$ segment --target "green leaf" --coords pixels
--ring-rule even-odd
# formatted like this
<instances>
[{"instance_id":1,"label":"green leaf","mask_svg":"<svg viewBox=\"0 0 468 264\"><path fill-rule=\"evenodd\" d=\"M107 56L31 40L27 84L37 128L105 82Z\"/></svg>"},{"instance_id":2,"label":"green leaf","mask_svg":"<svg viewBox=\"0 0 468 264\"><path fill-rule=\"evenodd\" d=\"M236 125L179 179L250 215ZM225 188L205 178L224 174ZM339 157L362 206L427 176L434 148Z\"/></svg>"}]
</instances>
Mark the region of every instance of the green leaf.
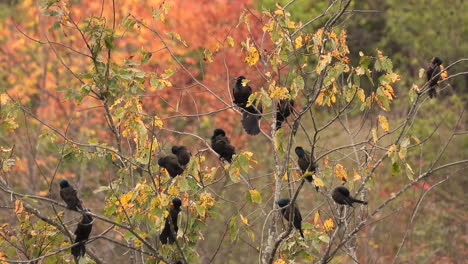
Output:
<instances>
[{"instance_id":1,"label":"green leaf","mask_svg":"<svg viewBox=\"0 0 468 264\"><path fill-rule=\"evenodd\" d=\"M330 237L328 235L324 234L325 235L322 235L318 237L320 241L321 241L328 244L330 241Z\"/></svg>"},{"instance_id":2,"label":"green leaf","mask_svg":"<svg viewBox=\"0 0 468 264\"><path fill-rule=\"evenodd\" d=\"M233 241L237 240L239 231L238 228L238 216L236 216L238 215L234 216L230 219L229 228L230 235L231 241Z\"/></svg>"},{"instance_id":3,"label":"green leaf","mask_svg":"<svg viewBox=\"0 0 468 264\"><path fill-rule=\"evenodd\" d=\"M260 204L262 203L262 198L260 193L255 189L251 189L253 190L249 190L247 194L247 201L251 203L255 203Z\"/></svg>"},{"instance_id":4,"label":"green leaf","mask_svg":"<svg viewBox=\"0 0 468 264\"><path fill-rule=\"evenodd\" d=\"M285 129L281 128L277 130L274 137L274 145L276 150L282 155L284 155L284 146L285 146L287 142L287 138L284 135L284 130Z\"/></svg>"}]
</instances>

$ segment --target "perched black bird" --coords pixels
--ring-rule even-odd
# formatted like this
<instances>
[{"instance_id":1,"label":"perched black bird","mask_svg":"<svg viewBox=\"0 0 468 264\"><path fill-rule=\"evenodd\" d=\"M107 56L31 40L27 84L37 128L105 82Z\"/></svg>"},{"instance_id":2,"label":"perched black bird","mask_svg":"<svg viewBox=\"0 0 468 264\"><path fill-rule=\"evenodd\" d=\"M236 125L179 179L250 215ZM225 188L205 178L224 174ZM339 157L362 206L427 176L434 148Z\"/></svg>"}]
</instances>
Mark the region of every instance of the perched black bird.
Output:
<instances>
[{"instance_id":1,"label":"perched black bird","mask_svg":"<svg viewBox=\"0 0 468 264\"><path fill-rule=\"evenodd\" d=\"M63 179L62 178L59 182L60 188L60 195L61 197L67 205L67 208L71 210L78 211L78 209L83 210L82 203L82 201L78 198L77 193L77 191L71 186L67 180Z\"/></svg>"},{"instance_id":2,"label":"perched black bird","mask_svg":"<svg viewBox=\"0 0 468 264\"><path fill-rule=\"evenodd\" d=\"M346 187L342 186L339 186L334 189L332 193L332 197L333 199L337 204L353 206L352 204L355 203L360 203L366 205L367 203L366 201L362 201L354 198L351 196L349 191Z\"/></svg>"},{"instance_id":3,"label":"perched black bird","mask_svg":"<svg viewBox=\"0 0 468 264\"><path fill-rule=\"evenodd\" d=\"M242 108L245 108L247 104L249 96L253 93L251 87L246 84L244 86L243 82L246 78L244 76L240 76L236 78L235 77L236 82L233 91L234 103L238 106Z\"/></svg>"},{"instance_id":4,"label":"perched black bird","mask_svg":"<svg viewBox=\"0 0 468 264\"><path fill-rule=\"evenodd\" d=\"M74 233L76 236L74 243L79 243L78 245L74 245L71 249L71 252L73 256L77 259L84 256L86 251L85 244L85 243L88 239L91 232L92 231L93 219L91 215L85 213L84 215L83 213L82 219L80 223L78 223L77 227ZM90 210L85 208L84 212L89 212Z\"/></svg>"},{"instance_id":5,"label":"perched black bird","mask_svg":"<svg viewBox=\"0 0 468 264\"><path fill-rule=\"evenodd\" d=\"M224 130L217 128L219 129L215 129L213 134L211 138L211 146L215 152L219 154L223 159L229 162L232 162L232 157L235 153L235 149L230 143L229 139L227 138Z\"/></svg>"},{"instance_id":6,"label":"perched black bird","mask_svg":"<svg viewBox=\"0 0 468 264\"><path fill-rule=\"evenodd\" d=\"M313 173L316 171L317 165L312 156L309 152L304 150L302 147L298 146L295 149L295 153L297 154L298 158L298 163L302 173L303 174L307 172L311 172ZM305 178L308 182L312 182L314 178L310 175L305 177ZM317 186L316 187L317 192L319 188L318 186Z\"/></svg>"},{"instance_id":7,"label":"perched black bird","mask_svg":"<svg viewBox=\"0 0 468 264\"><path fill-rule=\"evenodd\" d=\"M184 167L189 163L191 156L190 152L188 150L185 146L173 146L171 150L173 154L177 156L179 164Z\"/></svg>"},{"instance_id":8,"label":"perched black bird","mask_svg":"<svg viewBox=\"0 0 468 264\"><path fill-rule=\"evenodd\" d=\"M289 99L283 99L285 100L280 100L280 101L277 106L276 123L276 128L277 130L282 127L282 123L290 116L293 111L294 103L294 101Z\"/></svg>"},{"instance_id":9,"label":"perched black bird","mask_svg":"<svg viewBox=\"0 0 468 264\"><path fill-rule=\"evenodd\" d=\"M177 156L171 154L167 156L163 157L158 160L158 165L166 169L171 177L173 178L177 176L182 174L184 170L180 164L179 163Z\"/></svg>"},{"instance_id":10,"label":"perched black bird","mask_svg":"<svg viewBox=\"0 0 468 264\"><path fill-rule=\"evenodd\" d=\"M299 210L296 205L289 206L290 200L286 198L282 198L277 201L278 206L281 208L281 212L284 218L289 221L291 215L291 211L290 210L292 206L293 210L294 210L292 215L293 219L293 226L298 230L299 230L301 237L304 238L303 232L302 229L302 218L301 214Z\"/></svg>"},{"instance_id":11,"label":"perched black bird","mask_svg":"<svg viewBox=\"0 0 468 264\"><path fill-rule=\"evenodd\" d=\"M179 214L181 210L180 208L182 204L181 200L178 198L174 198L172 201L172 205L169 212L169 216L165 221L165 225L163 230L159 237L162 244L167 244L168 242L172 245L175 241L177 232L178 232L178 224L177 226L178 214ZM171 224L175 233L175 234L171 232Z\"/></svg>"},{"instance_id":12,"label":"perched black bird","mask_svg":"<svg viewBox=\"0 0 468 264\"><path fill-rule=\"evenodd\" d=\"M429 89L428 93L430 98L433 98L437 96L436 86L441 77L440 74L441 70L440 69L440 65L442 64L442 60L441 59L437 57L433 57L426 71L427 80L429 83Z\"/></svg>"},{"instance_id":13,"label":"perched black bird","mask_svg":"<svg viewBox=\"0 0 468 264\"><path fill-rule=\"evenodd\" d=\"M255 105L251 105L245 108L244 107L243 118L241 122L244 129L249 135L256 135L260 133L259 120L261 119L262 109L261 105L258 105L258 107L253 106Z\"/></svg>"}]
</instances>

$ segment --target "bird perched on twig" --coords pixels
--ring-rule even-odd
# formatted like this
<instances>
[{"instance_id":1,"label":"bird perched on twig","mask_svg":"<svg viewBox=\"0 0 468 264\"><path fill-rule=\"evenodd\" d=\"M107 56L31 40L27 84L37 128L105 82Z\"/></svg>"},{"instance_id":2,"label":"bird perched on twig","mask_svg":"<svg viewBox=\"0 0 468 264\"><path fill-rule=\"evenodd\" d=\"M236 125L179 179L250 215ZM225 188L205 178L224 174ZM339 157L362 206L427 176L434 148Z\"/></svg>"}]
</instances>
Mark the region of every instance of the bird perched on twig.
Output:
<instances>
[{"instance_id":1,"label":"bird perched on twig","mask_svg":"<svg viewBox=\"0 0 468 264\"><path fill-rule=\"evenodd\" d=\"M174 155L170 154L171 155L165 156L163 157L158 160L158 165L161 167L166 169L171 177L173 178L177 176L177 175L181 175L184 171L184 170L180 164L179 165L178 157Z\"/></svg>"},{"instance_id":2,"label":"bird perched on twig","mask_svg":"<svg viewBox=\"0 0 468 264\"><path fill-rule=\"evenodd\" d=\"M191 156L191 154L185 146L173 146L171 150L173 154L177 156L179 164L184 167L189 163Z\"/></svg>"},{"instance_id":3,"label":"bird perched on twig","mask_svg":"<svg viewBox=\"0 0 468 264\"><path fill-rule=\"evenodd\" d=\"M352 203L360 203L366 205L367 203L366 201L362 201L354 198L351 196L349 191L346 187L342 186L339 186L334 189L332 193L332 197L334 201L338 204L343 205L348 205L352 207L353 207Z\"/></svg>"},{"instance_id":4,"label":"bird perched on twig","mask_svg":"<svg viewBox=\"0 0 468 264\"><path fill-rule=\"evenodd\" d=\"M163 230L159 237L162 244L167 244L168 242L172 244L174 243L176 239L176 235L178 231L178 227L177 223L178 219L178 214L179 214L181 210L180 208L182 204L182 201L178 198L173 198L171 207L169 211L169 215L166 219L165 221L165 225ZM171 231L171 227L172 225L172 229ZM172 231L173 229L174 233Z\"/></svg>"},{"instance_id":5,"label":"bird perched on twig","mask_svg":"<svg viewBox=\"0 0 468 264\"><path fill-rule=\"evenodd\" d=\"M281 213L286 220L290 221L290 216L292 216L293 220L293 226L298 230L299 230L301 237L304 238L302 227L302 218L301 214L299 210L295 204L288 206L290 204L290 200L286 198L282 198L277 201L278 206L283 209L281 209ZM291 208L293 208L292 215L291 214Z\"/></svg>"},{"instance_id":6,"label":"bird perched on twig","mask_svg":"<svg viewBox=\"0 0 468 264\"><path fill-rule=\"evenodd\" d=\"M83 214L82 219L78 224L76 229L74 233L76 236L74 243L79 243L79 244L72 246L71 251L72 255L77 259L78 259L84 256L86 252L85 242L87 241L92 230L93 220L92 216L86 213L91 211L89 209L85 209Z\"/></svg>"},{"instance_id":7,"label":"bird perched on twig","mask_svg":"<svg viewBox=\"0 0 468 264\"><path fill-rule=\"evenodd\" d=\"M262 106L255 101L251 105L247 106L248 102L248 99L252 93L251 87L246 84L246 79L244 76L240 76L235 78L236 82L233 89L234 103L242 109L243 109L243 118L241 122L245 131L250 135L255 135L260 133L259 121L261 118L262 110Z\"/></svg>"},{"instance_id":8,"label":"bird perched on twig","mask_svg":"<svg viewBox=\"0 0 468 264\"><path fill-rule=\"evenodd\" d=\"M298 157L298 164L301 170L302 174L307 173L305 172L310 172L314 173L317 169L317 165L311 153L305 150L300 146L295 147L295 152ZM313 180L312 174L305 177L305 178L308 182L312 182ZM316 186L316 190L318 191L320 187Z\"/></svg>"},{"instance_id":9,"label":"bird perched on twig","mask_svg":"<svg viewBox=\"0 0 468 264\"><path fill-rule=\"evenodd\" d=\"M211 146L215 152L219 154L221 158L229 162L232 162L232 157L235 153L235 148L231 145L229 140L226 136L226 132L222 129L216 128L218 129L215 129L211 138Z\"/></svg>"},{"instance_id":10,"label":"bird perched on twig","mask_svg":"<svg viewBox=\"0 0 468 264\"><path fill-rule=\"evenodd\" d=\"M82 203L82 201L78 198L77 191L71 186L67 180L63 179L62 178L59 182L60 190L60 195L61 197L67 205L67 208L71 210L78 211L78 209L83 210Z\"/></svg>"},{"instance_id":11,"label":"bird perched on twig","mask_svg":"<svg viewBox=\"0 0 468 264\"><path fill-rule=\"evenodd\" d=\"M294 101L289 99L283 99L282 101L281 99L277 106L276 123L276 130L277 130L282 127L282 123L290 116L293 111L294 107Z\"/></svg>"},{"instance_id":12,"label":"bird perched on twig","mask_svg":"<svg viewBox=\"0 0 468 264\"><path fill-rule=\"evenodd\" d=\"M429 83L429 89L428 93L430 98L433 98L437 96L436 86L441 77L440 74L441 70L440 67L442 63L441 59L437 57L433 57L426 71L426 76Z\"/></svg>"}]
</instances>

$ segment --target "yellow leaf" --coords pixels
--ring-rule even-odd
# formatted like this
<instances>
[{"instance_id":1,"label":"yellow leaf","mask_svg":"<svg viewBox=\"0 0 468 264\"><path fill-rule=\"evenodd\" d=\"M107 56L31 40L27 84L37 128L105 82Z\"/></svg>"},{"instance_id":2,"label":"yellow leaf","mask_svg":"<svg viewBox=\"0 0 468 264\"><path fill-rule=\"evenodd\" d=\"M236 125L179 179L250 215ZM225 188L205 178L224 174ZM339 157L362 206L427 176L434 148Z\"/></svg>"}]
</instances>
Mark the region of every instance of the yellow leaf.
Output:
<instances>
[{"instance_id":1,"label":"yellow leaf","mask_svg":"<svg viewBox=\"0 0 468 264\"><path fill-rule=\"evenodd\" d=\"M335 167L335 173L338 178L345 182L346 182L348 177L346 172L344 168L341 164L336 164Z\"/></svg>"},{"instance_id":2,"label":"yellow leaf","mask_svg":"<svg viewBox=\"0 0 468 264\"><path fill-rule=\"evenodd\" d=\"M270 22L269 22L263 26L262 30L265 32L272 32L274 28L275 22L274 20L270 20Z\"/></svg>"},{"instance_id":3,"label":"yellow leaf","mask_svg":"<svg viewBox=\"0 0 468 264\"><path fill-rule=\"evenodd\" d=\"M249 226L248 219L241 214L240 215L241 220L245 225Z\"/></svg>"},{"instance_id":4,"label":"yellow leaf","mask_svg":"<svg viewBox=\"0 0 468 264\"><path fill-rule=\"evenodd\" d=\"M325 94L323 91L321 91L318 96L315 102L316 104L320 106L323 105L323 101Z\"/></svg>"},{"instance_id":5,"label":"yellow leaf","mask_svg":"<svg viewBox=\"0 0 468 264\"><path fill-rule=\"evenodd\" d=\"M323 226L326 231L330 231L333 230L334 224L332 219L331 218L327 219L324 223Z\"/></svg>"},{"instance_id":6,"label":"yellow leaf","mask_svg":"<svg viewBox=\"0 0 468 264\"><path fill-rule=\"evenodd\" d=\"M323 187L325 186L323 182L320 178L316 177L312 178L315 180L313 182L315 186L319 187Z\"/></svg>"},{"instance_id":7,"label":"yellow leaf","mask_svg":"<svg viewBox=\"0 0 468 264\"><path fill-rule=\"evenodd\" d=\"M288 21L286 21L286 26L289 28L295 28L296 26L295 27L295 22L290 20Z\"/></svg>"},{"instance_id":8,"label":"yellow leaf","mask_svg":"<svg viewBox=\"0 0 468 264\"><path fill-rule=\"evenodd\" d=\"M251 201L254 203L258 203L259 205L262 201L262 198L260 193L255 189L251 189L253 190L249 190Z\"/></svg>"},{"instance_id":9,"label":"yellow leaf","mask_svg":"<svg viewBox=\"0 0 468 264\"><path fill-rule=\"evenodd\" d=\"M313 223L314 225L317 224L318 221L320 216L319 213L319 211L317 211L314 216Z\"/></svg>"},{"instance_id":10,"label":"yellow leaf","mask_svg":"<svg viewBox=\"0 0 468 264\"><path fill-rule=\"evenodd\" d=\"M227 42L230 47L234 47L235 44L233 38L230 36L227 37Z\"/></svg>"},{"instance_id":11,"label":"yellow leaf","mask_svg":"<svg viewBox=\"0 0 468 264\"><path fill-rule=\"evenodd\" d=\"M448 74L445 70L444 66L442 65L439 66L439 67L441 71L441 75L440 76L442 79L443 80L447 78L448 76Z\"/></svg>"},{"instance_id":12,"label":"yellow leaf","mask_svg":"<svg viewBox=\"0 0 468 264\"><path fill-rule=\"evenodd\" d=\"M250 66L252 66L256 64L258 62L259 58L259 54L258 50L254 47L250 47L247 52L248 53L246 59L245 57L245 62Z\"/></svg>"},{"instance_id":13,"label":"yellow leaf","mask_svg":"<svg viewBox=\"0 0 468 264\"><path fill-rule=\"evenodd\" d=\"M425 70L424 68L420 68L419 71L419 75L418 73L420 79L421 78L424 76Z\"/></svg>"},{"instance_id":14,"label":"yellow leaf","mask_svg":"<svg viewBox=\"0 0 468 264\"><path fill-rule=\"evenodd\" d=\"M282 259L279 259L275 260L276 261L272 264L287 264L287 262L286 262Z\"/></svg>"},{"instance_id":15,"label":"yellow leaf","mask_svg":"<svg viewBox=\"0 0 468 264\"><path fill-rule=\"evenodd\" d=\"M365 94L363 89L361 88L359 88L357 92L357 95L359 99L361 102L365 102Z\"/></svg>"},{"instance_id":16,"label":"yellow leaf","mask_svg":"<svg viewBox=\"0 0 468 264\"><path fill-rule=\"evenodd\" d=\"M388 132L389 130L389 125L388 121L386 117L382 115L378 115L378 121L380 125L381 129L382 128L384 132Z\"/></svg>"},{"instance_id":17,"label":"yellow leaf","mask_svg":"<svg viewBox=\"0 0 468 264\"><path fill-rule=\"evenodd\" d=\"M276 10L275 9L274 14L279 15L283 15L284 13L284 11L282 10Z\"/></svg>"},{"instance_id":18,"label":"yellow leaf","mask_svg":"<svg viewBox=\"0 0 468 264\"><path fill-rule=\"evenodd\" d=\"M397 149L397 145L394 144L390 146L387 152L388 157L389 156L394 153Z\"/></svg>"},{"instance_id":19,"label":"yellow leaf","mask_svg":"<svg viewBox=\"0 0 468 264\"><path fill-rule=\"evenodd\" d=\"M303 45L303 41L302 36L298 36L295 40L295 48L298 49Z\"/></svg>"},{"instance_id":20,"label":"yellow leaf","mask_svg":"<svg viewBox=\"0 0 468 264\"><path fill-rule=\"evenodd\" d=\"M14 210L15 214L20 214L24 212L24 208L23 204L21 200L15 200L14 206Z\"/></svg>"},{"instance_id":21,"label":"yellow leaf","mask_svg":"<svg viewBox=\"0 0 468 264\"><path fill-rule=\"evenodd\" d=\"M353 181L357 181L362 178L361 177L358 173L359 172L354 171L354 174Z\"/></svg>"}]
</instances>

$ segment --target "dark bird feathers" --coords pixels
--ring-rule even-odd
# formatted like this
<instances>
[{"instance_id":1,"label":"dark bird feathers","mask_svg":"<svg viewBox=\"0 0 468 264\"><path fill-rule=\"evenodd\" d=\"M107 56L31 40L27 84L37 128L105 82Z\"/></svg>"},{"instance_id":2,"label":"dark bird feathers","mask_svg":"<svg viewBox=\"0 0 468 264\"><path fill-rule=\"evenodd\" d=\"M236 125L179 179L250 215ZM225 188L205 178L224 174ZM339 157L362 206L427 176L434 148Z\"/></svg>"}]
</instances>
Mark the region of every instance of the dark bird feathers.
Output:
<instances>
[{"instance_id":1,"label":"dark bird feathers","mask_svg":"<svg viewBox=\"0 0 468 264\"><path fill-rule=\"evenodd\" d=\"M178 233L178 227L177 223L178 219L178 214L179 214L181 210L180 208L182 204L181 200L178 198L174 198L172 201L172 205L169 212L169 216L165 221L165 225L163 230L159 237L162 244L166 244L168 243L172 244L175 242L177 231ZM171 227L171 225L174 232L175 233L172 232Z\"/></svg>"},{"instance_id":2,"label":"dark bird feathers","mask_svg":"<svg viewBox=\"0 0 468 264\"><path fill-rule=\"evenodd\" d=\"M73 256L77 259L78 259L84 256L86 251L85 244L85 243L88 239L91 232L92 231L93 219L91 215L85 213L84 215L83 213L82 220L78 224L76 229L74 233L76 236L74 243L80 243L76 245L75 245L71 248L71 252ZM89 212L89 209L85 209L84 212Z\"/></svg>"},{"instance_id":3,"label":"dark bird feathers","mask_svg":"<svg viewBox=\"0 0 468 264\"><path fill-rule=\"evenodd\" d=\"M277 106L276 123L276 128L277 130L282 127L282 123L290 116L293 111L294 106L294 102L293 100L285 99L284 100L280 100L280 101Z\"/></svg>"},{"instance_id":4,"label":"dark bird feathers","mask_svg":"<svg viewBox=\"0 0 468 264\"><path fill-rule=\"evenodd\" d=\"M189 163L191 156L191 154L185 146L173 146L171 150L173 154L177 156L179 164L183 166L185 166Z\"/></svg>"},{"instance_id":5,"label":"dark bird feathers","mask_svg":"<svg viewBox=\"0 0 468 264\"><path fill-rule=\"evenodd\" d=\"M281 209L281 213L286 220L290 221L290 217L291 215L293 219L293 226L298 230L299 230L301 237L304 238L302 227L302 217L300 212L296 205L294 204L291 206L288 206L290 202L290 200L286 198L282 198L277 201L278 206L283 209ZM292 215L291 214L291 208L292 206L293 210Z\"/></svg>"},{"instance_id":6,"label":"dark bird feathers","mask_svg":"<svg viewBox=\"0 0 468 264\"><path fill-rule=\"evenodd\" d=\"M332 197L334 201L338 204L343 205L348 205L352 207L353 205L351 204L356 203L360 203L366 205L367 203L366 201L362 201L354 198L351 196L349 191L346 187L342 186L339 186L334 189L332 193Z\"/></svg>"},{"instance_id":7,"label":"dark bird feathers","mask_svg":"<svg viewBox=\"0 0 468 264\"><path fill-rule=\"evenodd\" d=\"M71 186L67 180L63 179L59 181L60 189L60 195L61 197L67 205L67 208L71 210L78 211L78 209L83 210L82 203L82 201L78 198L77 191Z\"/></svg>"},{"instance_id":8,"label":"dark bird feathers","mask_svg":"<svg viewBox=\"0 0 468 264\"><path fill-rule=\"evenodd\" d=\"M298 157L298 164L301 170L302 174L307 173L305 172L310 172L314 173L317 169L317 165L312 156L311 153L305 150L302 147L298 146L295 148L295 152ZM305 177L305 178L308 182L312 182L314 178L310 175ZM318 186L317 186L316 187L317 192L319 188Z\"/></svg>"},{"instance_id":9,"label":"dark bird feathers","mask_svg":"<svg viewBox=\"0 0 468 264\"><path fill-rule=\"evenodd\" d=\"M440 74L441 70L440 69L440 65L442 64L442 60L441 59L437 57L433 57L426 71L426 76L429 83L429 89L428 93L430 98L433 98L437 96L437 93L436 88L437 84L440 79Z\"/></svg>"},{"instance_id":10,"label":"dark bird feathers","mask_svg":"<svg viewBox=\"0 0 468 264\"><path fill-rule=\"evenodd\" d=\"M230 143L229 139L227 138L224 130L217 128L219 129L215 129L213 134L211 138L211 146L215 152L219 154L221 158L229 162L232 162L232 157L235 153L235 149Z\"/></svg>"},{"instance_id":11,"label":"dark bird feathers","mask_svg":"<svg viewBox=\"0 0 468 264\"><path fill-rule=\"evenodd\" d=\"M244 129L249 135L256 135L260 132L259 121L261 118L262 109L260 105L259 104L259 108L257 108L252 105L250 106L245 108L243 114L243 118L241 122Z\"/></svg>"},{"instance_id":12,"label":"dark bird feathers","mask_svg":"<svg viewBox=\"0 0 468 264\"><path fill-rule=\"evenodd\" d=\"M234 103L238 106L242 108L245 108L247 104L249 96L251 95L252 91L251 87L247 85L248 84L243 85L243 80L247 79L243 76L238 76L240 77L235 78L236 82L233 91Z\"/></svg>"},{"instance_id":13,"label":"dark bird feathers","mask_svg":"<svg viewBox=\"0 0 468 264\"><path fill-rule=\"evenodd\" d=\"M179 163L178 158L174 155L171 155L173 154L163 157L158 160L158 165L166 169L171 177L173 178L177 176L182 174L184 170L180 164Z\"/></svg>"}]
</instances>

